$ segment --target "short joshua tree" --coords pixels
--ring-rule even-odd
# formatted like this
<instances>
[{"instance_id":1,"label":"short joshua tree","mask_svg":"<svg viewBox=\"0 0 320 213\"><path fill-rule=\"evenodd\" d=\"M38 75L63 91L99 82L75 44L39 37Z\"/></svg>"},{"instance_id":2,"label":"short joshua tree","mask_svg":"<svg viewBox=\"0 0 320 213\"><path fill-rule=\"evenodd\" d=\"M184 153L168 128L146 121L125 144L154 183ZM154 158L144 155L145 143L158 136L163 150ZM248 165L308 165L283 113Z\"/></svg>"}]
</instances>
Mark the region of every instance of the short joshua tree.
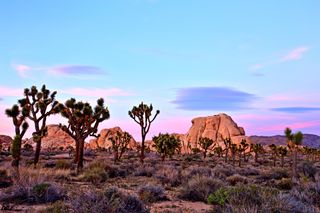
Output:
<instances>
[{"instance_id":1,"label":"short joshua tree","mask_svg":"<svg viewBox=\"0 0 320 213\"><path fill-rule=\"evenodd\" d=\"M114 162L116 162L120 160L127 149L128 146L132 138L132 136L127 132L123 132L117 131L115 135L114 136L109 138L109 139L112 143L112 149L114 153Z\"/></svg>"},{"instance_id":2,"label":"short joshua tree","mask_svg":"<svg viewBox=\"0 0 320 213\"><path fill-rule=\"evenodd\" d=\"M225 162L228 162L229 149L230 149L232 143L231 138L227 138L223 140L225 147L224 151L225 149Z\"/></svg>"},{"instance_id":3,"label":"short joshua tree","mask_svg":"<svg viewBox=\"0 0 320 213\"><path fill-rule=\"evenodd\" d=\"M205 137L201 137L200 136L199 141L198 143L200 147L203 151L203 155L204 159L206 158L208 150L212 150L216 145L212 139Z\"/></svg>"},{"instance_id":4,"label":"short joshua tree","mask_svg":"<svg viewBox=\"0 0 320 213\"><path fill-rule=\"evenodd\" d=\"M258 162L258 158L259 154L263 152L263 146L260 144L251 144L250 149L254 154L254 158L255 162Z\"/></svg>"},{"instance_id":5,"label":"short joshua tree","mask_svg":"<svg viewBox=\"0 0 320 213\"><path fill-rule=\"evenodd\" d=\"M271 150L273 161L273 165L275 168L276 164L276 163L278 152L277 146L274 144L270 144L272 145L269 145L270 150Z\"/></svg>"},{"instance_id":6,"label":"short joshua tree","mask_svg":"<svg viewBox=\"0 0 320 213\"><path fill-rule=\"evenodd\" d=\"M6 109L5 113L6 113L7 116L11 118L15 128L15 136L13 140L11 145L12 161L11 165L12 165L15 174L13 175L19 180L20 175L19 174L19 165L21 152L21 148L22 140L29 126L26 120L29 114L29 109L23 105L19 104L21 105L15 105L10 109Z\"/></svg>"},{"instance_id":7,"label":"short joshua tree","mask_svg":"<svg viewBox=\"0 0 320 213\"><path fill-rule=\"evenodd\" d=\"M160 133L158 136L154 136L152 139L152 140L154 144L153 146L161 156L162 161L164 161L166 156L167 156L171 157L180 147L180 140L172 135L167 134L169 133L163 134Z\"/></svg>"},{"instance_id":8,"label":"short joshua tree","mask_svg":"<svg viewBox=\"0 0 320 213\"><path fill-rule=\"evenodd\" d=\"M281 167L284 167L284 157L287 155L288 151L286 147L280 146L278 148L278 152L281 158Z\"/></svg>"}]
</instances>

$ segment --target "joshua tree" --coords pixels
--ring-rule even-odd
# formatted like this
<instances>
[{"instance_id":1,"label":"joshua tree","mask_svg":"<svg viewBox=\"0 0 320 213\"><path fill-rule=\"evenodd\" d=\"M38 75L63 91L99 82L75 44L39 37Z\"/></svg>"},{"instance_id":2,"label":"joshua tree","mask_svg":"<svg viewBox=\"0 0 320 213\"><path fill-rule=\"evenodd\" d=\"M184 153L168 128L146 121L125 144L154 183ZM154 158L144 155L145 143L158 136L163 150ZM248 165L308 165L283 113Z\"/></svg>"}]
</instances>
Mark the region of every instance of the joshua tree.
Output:
<instances>
[{"instance_id":1,"label":"joshua tree","mask_svg":"<svg viewBox=\"0 0 320 213\"><path fill-rule=\"evenodd\" d=\"M218 156L220 158L223 152L223 150L221 146L218 146L214 148L214 154L215 152Z\"/></svg>"},{"instance_id":2,"label":"joshua tree","mask_svg":"<svg viewBox=\"0 0 320 213\"><path fill-rule=\"evenodd\" d=\"M167 134L169 133L163 134L160 133L158 136L154 136L152 139L152 140L154 143L153 147L154 146L159 154L161 155L162 161L164 161L166 156L170 156L171 157L180 146L180 140L172 135Z\"/></svg>"},{"instance_id":3,"label":"joshua tree","mask_svg":"<svg viewBox=\"0 0 320 213\"><path fill-rule=\"evenodd\" d=\"M6 113L7 116L12 118L13 123L15 127L15 136L12 142L12 146L11 150L12 154L12 164L11 164L14 170L16 178L19 179L19 166L21 150L21 143L22 139L26 132L29 126L27 122L25 121L27 117L29 114L29 110L27 107L23 106L20 103L20 107L17 105L12 105L14 106L10 109L6 109L5 113Z\"/></svg>"},{"instance_id":4,"label":"joshua tree","mask_svg":"<svg viewBox=\"0 0 320 213\"><path fill-rule=\"evenodd\" d=\"M246 160L245 155L246 150L249 148L249 144L247 143L245 139L242 139L238 148L239 160L239 167L241 167L241 156L243 152L243 157L244 161Z\"/></svg>"},{"instance_id":5,"label":"joshua tree","mask_svg":"<svg viewBox=\"0 0 320 213\"><path fill-rule=\"evenodd\" d=\"M278 152L281 158L281 167L284 167L284 157L287 155L288 151L286 147L284 147L280 146L279 148L278 146Z\"/></svg>"},{"instance_id":6,"label":"joshua tree","mask_svg":"<svg viewBox=\"0 0 320 213\"><path fill-rule=\"evenodd\" d=\"M235 157L238 151L238 149L237 145L232 143L230 146L230 149L232 157L232 162L234 166L235 164Z\"/></svg>"},{"instance_id":7,"label":"joshua tree","mask_svg":"<svg viewBox=\"0 0 320 213\"><path fill-rule=\"evenodd\" d=\"M287 139L288 145L288 147L292 150L293 156L293 163L292 165L293 177L296 177L297 175L297 152L298 146L302 144L303 136L302 132L299 131L294 134L293 134L291 129L287 127L284 132Z\"/></svg>"},{"instance_id":8,"label":"joshua tree","mask_svg":"<svg viewBox=\"0 0 320 213\"><path fill-rule=\"evenodd\" d=\"M271 148L273 161L273 166L276 166L276 159L278 154L278 150L276 145L274 144L270 144L272 145L269 145L270 150Z\"/></svg>"},{"instance_id":9,"label":"joshua tree","mask_svg":"<svg viewBox=\"0 0 320 213\"><path fill-rule=\"evenodd\" d=\"M75 156L75 163L77 163L77 172L81 171L83 167L83 157L84 143L85 139L89 136L97 136L98 127L100 123L109 118L110 116L108 108L104 106L104 100L101 98L97 100L97 104L93 110L89 103L78 102L73 98L66 101L65 105L61 106L60 111L62 116L68 119L68 125L60 125L63 131L64 131L74 139L76 143Z\"/></svg>"},{"instance_id":10,"label":"joshua tree","mask_svg":"<svg viewBox=\"0 0 320 213\"><path fill-rule=\"evenodd\" d=\"M141 129L141 137L142 135L141 147L140 160L143 165L144 160L145 140L146 136L150 129L151 124L155 119L160 112L161 111L157 110L155 115L151 119L153 108L152 104L149 106L141 102L141 103L138 107L134 106L131 111L128 112L129 116L138 124L140 125Z\"/></svg>"},{"instance_id":11,"label":"joshua tree","mask_svg":"<svg viewBox=\"0 0 320 213\"><path fill-rule=\"evenodd\" d=\"M36 166L38 162L41 149L41 142L43 137L47 134L47 130L46 123L47 117L53 114L58 113L58 105L59 105L58 101L55 101L55 96L57 92L55 91L51 93L46 87L44 84L39 92L36 86L32 86L29 90L27 87L24 91L24 98L18 101L20 104L29 108L30 112L28 117L34 124L35 132L33 132L33 139L36 144L36 147L34 159L34 166Z\"/></svg>"},{"instance_id":12,"label":"joshua tree","mask_svg":"<svg viewBox=\"0 0 320 213\"><path fill-rule=\"evenodd\" d=\"M258 154L262 153L263 151L263 146L260 144L251 144L251 147L250 148L253 153L254 151L255 157L255 162L258 162Z\"/></svg>"},{"instance_id":13,"label":"joshua tree","mask_svg":"<svg viewBox=\"0 0 320 213\"><path fill-rule=\"evenodd\" d=\"M224 151L225 149L225 161L227 164L228 160L228 156L230 147L232 143L231 138L227 138L223 140L225 147Z\"/></svg>"},{"instance_id":14,"label":"joshua tree","mask_svg":"<svg viewBox=\"0 0 320 213\"><path fill-rule=\"evenodd\" d=\"M112 144L112 148L114 152L114 162L115 162L119 161L124 153L127 149L127 147L129 144L132 138L132 136L127 132L123 132L117 131L115 136L109 138L110 141L111 139Z\"/></svg>"},{"instance_id":15,"label":"joshua tree","mask_svg":"<svg viewBox=\"0 0 320 213\"><path fill-rule=\"evenodd\" d=\"M205 137L200 137L199 140L198 145L199 143L199 145L203 150L204 159L206 158L207 152L210 149L214 148L216 145L212 139Z\"/></svg>"}]
</instances>

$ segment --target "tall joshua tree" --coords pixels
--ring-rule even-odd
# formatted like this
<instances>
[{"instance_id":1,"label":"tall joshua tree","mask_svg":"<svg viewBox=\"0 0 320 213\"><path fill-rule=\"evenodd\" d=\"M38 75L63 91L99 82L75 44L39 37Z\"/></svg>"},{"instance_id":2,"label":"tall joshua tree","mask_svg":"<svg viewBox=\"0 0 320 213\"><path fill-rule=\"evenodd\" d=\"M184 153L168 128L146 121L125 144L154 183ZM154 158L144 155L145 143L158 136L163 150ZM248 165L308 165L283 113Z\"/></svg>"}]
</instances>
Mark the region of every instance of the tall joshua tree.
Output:
<instances>
[{"instance_id":1,"label":"tall joshua tree","mask_svg":"<svg viewBox=\"0 0 320 213\"><path fill-rule=\"evenodd\" d=\"M80 101L78 103L74 98L70 98L72 99L67 100L65 104L59 108L62 116L68 119L68 125L61 125L62 130L64 131L74 139L76 144L75 157L75 163L77 163L77 172L81 171L83 167L83 159L84 143L85 139L89 136L97 136L98 127L100 123L109 118L110 116L108 108L104 106L104 99L101 98L97 100L97 104L94 109L93 109L89 103L84 103Z\"/></svg>"},{"instance_id":2,"label":"tall joshua tree","mask_svg":"<svg viewBox=\"0 0 320 213\"><path fill-rule=\"evenodd\" d=\"M29 90L27 87L24 91L24 98L18 101L20 104L29 108L30 112L28 117L34 124L35 132L33 132L33 139L36 144L36 147L34 159L34 166L36 166L39 161L39 157L41 149L41 142L43 137L47 134L47 130L46 123L47 117L53 114L58 113L58 101L54 100L57 92L55 91L51 93L46 87L47 86L43 85L40 91L35 87L37 86L32 86Z\"/></svg>"},{"instance_id":3,"label":"tall joshua tree","mask_svg":"<svg viewBox=\"0 0 320 213\"><path fill-rule=\"evenodd\" d=\"M138 107L136 106L133 107L131 111L128 112L129 116L141 127L141 134L142 138L141 145L140 160L143 165L144 160L144 156L145 144L144 146L146 136L150 129L151 124L155 119L160 112L158 109L152 119L152 115L153 107L151 103L150 106L149 106L141 102L141 103Z\"/></svg>"},{"instance_id":4,"label":"tall joshua tree","mask_svg":"<svg viewBox=\"0 0 320 213\"><path fill-rule=\"evenodd\" d=\"M216 145L212 139L205 137L200 137L199 140L198 145L199 143L199 145L203 150L204 160L206 157L207 153L209 149L213 149Z\"/></svg>"},{"instance_id":5,"label":"tall joshua tree","mask_svg":"<svg viewBox=\"0 0 320 213\"><path fill-rule=\"evenodd\" d=\"M29 114L29 110L27 107L23 106L22 107L20 103L20 107L17 105L12 105L14 106L10 109L6 109L5 113L6 113L7 116L12 118L13 123L15 127L15 136L12 142L11 148L12 156L12 166L14 170L16 178L19 179L19 167L21 148L21 143L22 139L26 132L29 126L27 122L25 121L27 117Z\"/></svg>"},{"instance_id":6,"label":"tall joshua tree","mask_svg":"<svg viewBox=\"0 0 320 213\"><path fill-rule=\"evenodd\" d=\"M297 156L298 146L302 144L303 136L302 132L300 131L299 131L294 134L293 134L291 129L287 127L284 132L287 139L288 145L288 147L292 150L293 158L292 170L293 172L293 177L296 177L297 175Z\"/></svg>"}]
</instances>

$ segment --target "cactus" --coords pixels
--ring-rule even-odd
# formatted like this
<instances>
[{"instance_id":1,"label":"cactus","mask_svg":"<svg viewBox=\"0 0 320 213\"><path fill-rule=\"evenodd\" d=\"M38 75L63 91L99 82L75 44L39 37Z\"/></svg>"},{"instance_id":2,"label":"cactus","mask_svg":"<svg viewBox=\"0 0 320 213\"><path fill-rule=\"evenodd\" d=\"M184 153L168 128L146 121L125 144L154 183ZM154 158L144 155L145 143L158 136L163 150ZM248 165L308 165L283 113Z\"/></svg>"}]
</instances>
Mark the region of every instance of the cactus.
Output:
<instances>
[{"instance_id":1,"label":"cactus","mask_svg":"<svg viewBox=\"0 0 320 213\"><path fill-rule=\"evenodd\" d=\"M115 162L119 161L124 153L127 149L127 145L128 147L130 140L131 142L132 136L127 132L123 132L117 131L115 136L109 138L109 139L112 143L112 148L114 152L114 162Z\"/></svg>"},{"instance_id":2,"label":"cactus","mask_svg":"<svg viewBox=\"0 0 320 213\"><path fill-rule=\"evenodd\" d=\"M172 157L173 154L179 149L181 141L177 138L172 135L167 134L169 133L163 134L160 133L158 136L154 136L152 139L152 140L154 144L153 146L161 156L162 160L163 161L164 161L166 156L168 156Z\"/></svg>"},{"instance_id":3,"label":"cactus","mask_svg":"<svg viewBox=\"0 0 320 213\"><path fill-rule=\"evenodd\" d=\"M109 118L110 116L108 108L104 106L104 100L101 98L97 100L97 105L93 110L89 103L84 103L80 101L78 103L74 98L70 98L72 99L67 100L64 105L60 106L59 110L62 116L68 119L68 125L64 125L60 124L61 129L64 131L74 139L76 144L75 154L75 158L74 160L77 165L77 171L78 173L82 170L83 166L83 159L84 143L85 139L89 136L97 136L96 132L97 134L99 124Z\"/></svg>"},{"instance_id":4,"label":"cactus","mask_svg":"<svg viewBox=\"0 0 320 213\"><path fill-rule=\"evenodd\" d=\"M138 124L140 125L141 129L141 137L142 135L141 147L140 160L142 164L143 164L145 156L144 155L145 145L145 140L146 136L150 129L151 124L155 119L160 112L160 110L157 110L155 115L151 119L153 108L152 104L149 106L141 102L141 103L138 107L134 106L131 111L128 112L129 116Z\"/></svg>"},{"instance_id":5,"label":"cactus","mask_svg":"<svg viewBox=\"0 0 320 213\"><path fill-rule=\"evenodd\" d=\"M232 143L231 138L227 138L223 140L225 147L225 161L227 164L228 160L228 156L230 147Z\"/></svg>"},{"instance_id":6,"label":"cactus","mask_svg":"<svg viewBox=\"0 0 320 213\"><path fill-rule=\"evenodd\" d=\"M32 122L33 120L35 132L32 134L34 142L36 143L36 147L34 159L34 166L36 166L39 161L39 157L41 149L41 142L43 137L47 134L47 130L46 123L47 117L58 112L57 108L59 104L55 99L56 91L51 93L44 84L39 92L36 86L32 86L29 90L27 87L24 91L24 98L18 101L21 105L26 107L31 111L28 117Z\"/></svg>"},{"instance_id":7,"label":"cactus","mask_svg":"<svg viewBox=\"0 0 320 213\"><path fill-rule=\"evenodd\" d=\"M6 113L7 116L12 118L13 123L15 127L15 136L12 142L11 148L12 158L12 166L14 170L16 178L19 179L19 166L21 150L21 143L22 139L26 132L29 126L27 122L25 121L27 117L29 114L29 110L27 107L23 106L20 103L20 105L21 106L15 105L10 109L6 109L5 113Z\"/></svg>"},{"instance_id":8,"label":"cactus","mask_svg":"<svg viewBox=\"0 0 320 213\"><path fill-rule=\"evenodd\" d=\"M213 149L216 145L212 139L205 137L200 137L199 140L198 145L199 143L199 145L203 150L203 154L205 160L207 153L207 152L209 149Z\"/></svg>"},{"instance_id":9,"label":"cactus","mask_svg":"<svg viewBox=\"0 0 320 213\"><path fill-rule=\"evenodd\" d=\"M296 177L297 175L297 156L298 146L302 144L303 136L302 132L299 131L294 134L291 129L287 127L284 132L287 139L288 146L291 151L292 149L292 154L293 154L292 158L293 162L292 167L293 177Z\"/></svg>"}]
</instances>

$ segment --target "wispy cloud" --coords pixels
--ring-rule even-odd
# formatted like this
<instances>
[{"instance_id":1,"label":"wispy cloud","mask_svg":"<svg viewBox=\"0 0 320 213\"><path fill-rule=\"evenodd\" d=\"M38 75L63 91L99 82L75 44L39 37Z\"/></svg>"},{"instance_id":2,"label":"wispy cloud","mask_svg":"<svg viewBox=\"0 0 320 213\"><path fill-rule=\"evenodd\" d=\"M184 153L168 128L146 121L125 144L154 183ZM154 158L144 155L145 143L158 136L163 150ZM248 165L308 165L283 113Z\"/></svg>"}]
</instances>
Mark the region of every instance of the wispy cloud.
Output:
<instances>
[{"instance_id":1,"label":"wispy cloud","mask_svg":"<svg viewBox=\"0 0 320 213\"><path fill-rule=\"evenodd\" d=\"M305 113L309 112L320 111L320 107L279 107L277 108L271 108L272 111L282 112L289 113Z\"/></svg>"},{"instance_id":2,"label":"wispy cloud","mask_svg":"<svg viewBox=\"0 0 320 213\"><path fill-rule=\"evenodd\" d=\"M286 61L298 60L302 58L303 56L309 49L308 47L302 46L303 47L299 47L290 51L288 54L283 57L281 61L285 62Z\"/></svg>"},{"instance_id":3,"label":"wispy cloud","mask_svg":"<svg viewBox=\"0 0 320 213\"><path fill-rule=\"evenodd\" d=\"M302 59L304 55L310 48L306 46L302 46L291 50L287 53L279 58L276 58L272 60L266 62L260 63L255 64L249 67L250 70L259 70L264 68L268 66L282 63L290 61L293 61Z\"/></svg>"},{"instance_id":4,"label":"wispy cloud","mask_svg":"<svg viewBox=\"0 0 320 213\"><path fill-rule=\"evenodd\" d=\"M85 76L92 76L101 75L105 73L101 68L95 66L83 65L61 65L49 67L30 66L25 64L12 64L13 68L16 70L20 77L25 78L30 77L37 72L40 72L56 76L68 76L72 77Z\"/></svg>"},{"instance_id":5,"label":"wispy cloud","mask_svg":"<svg viewBox=\"0 0 320 213\"><path fill-rule=\"evenodd\" d=\"M178 90L176 99L172 103L176 104L179 109L190 110L199 110L229 111L245 109L248 109L251 102L257 98L255 95L237 90L232 88L220 87L193 87L191 88L183 88Z\"/></svg>"},{"instance_id":6,"label":"wispy cloud","mask_svg":"<svg viewBox=\"0 0 320 213\"><path fill-rule=\"evenodd\" d=\"M99 68L94 66L76 65L65 65L63 66L59 66L48 69L48 72L57 75L100 75L105 73Z\"/></svg>"}]
</instances>

